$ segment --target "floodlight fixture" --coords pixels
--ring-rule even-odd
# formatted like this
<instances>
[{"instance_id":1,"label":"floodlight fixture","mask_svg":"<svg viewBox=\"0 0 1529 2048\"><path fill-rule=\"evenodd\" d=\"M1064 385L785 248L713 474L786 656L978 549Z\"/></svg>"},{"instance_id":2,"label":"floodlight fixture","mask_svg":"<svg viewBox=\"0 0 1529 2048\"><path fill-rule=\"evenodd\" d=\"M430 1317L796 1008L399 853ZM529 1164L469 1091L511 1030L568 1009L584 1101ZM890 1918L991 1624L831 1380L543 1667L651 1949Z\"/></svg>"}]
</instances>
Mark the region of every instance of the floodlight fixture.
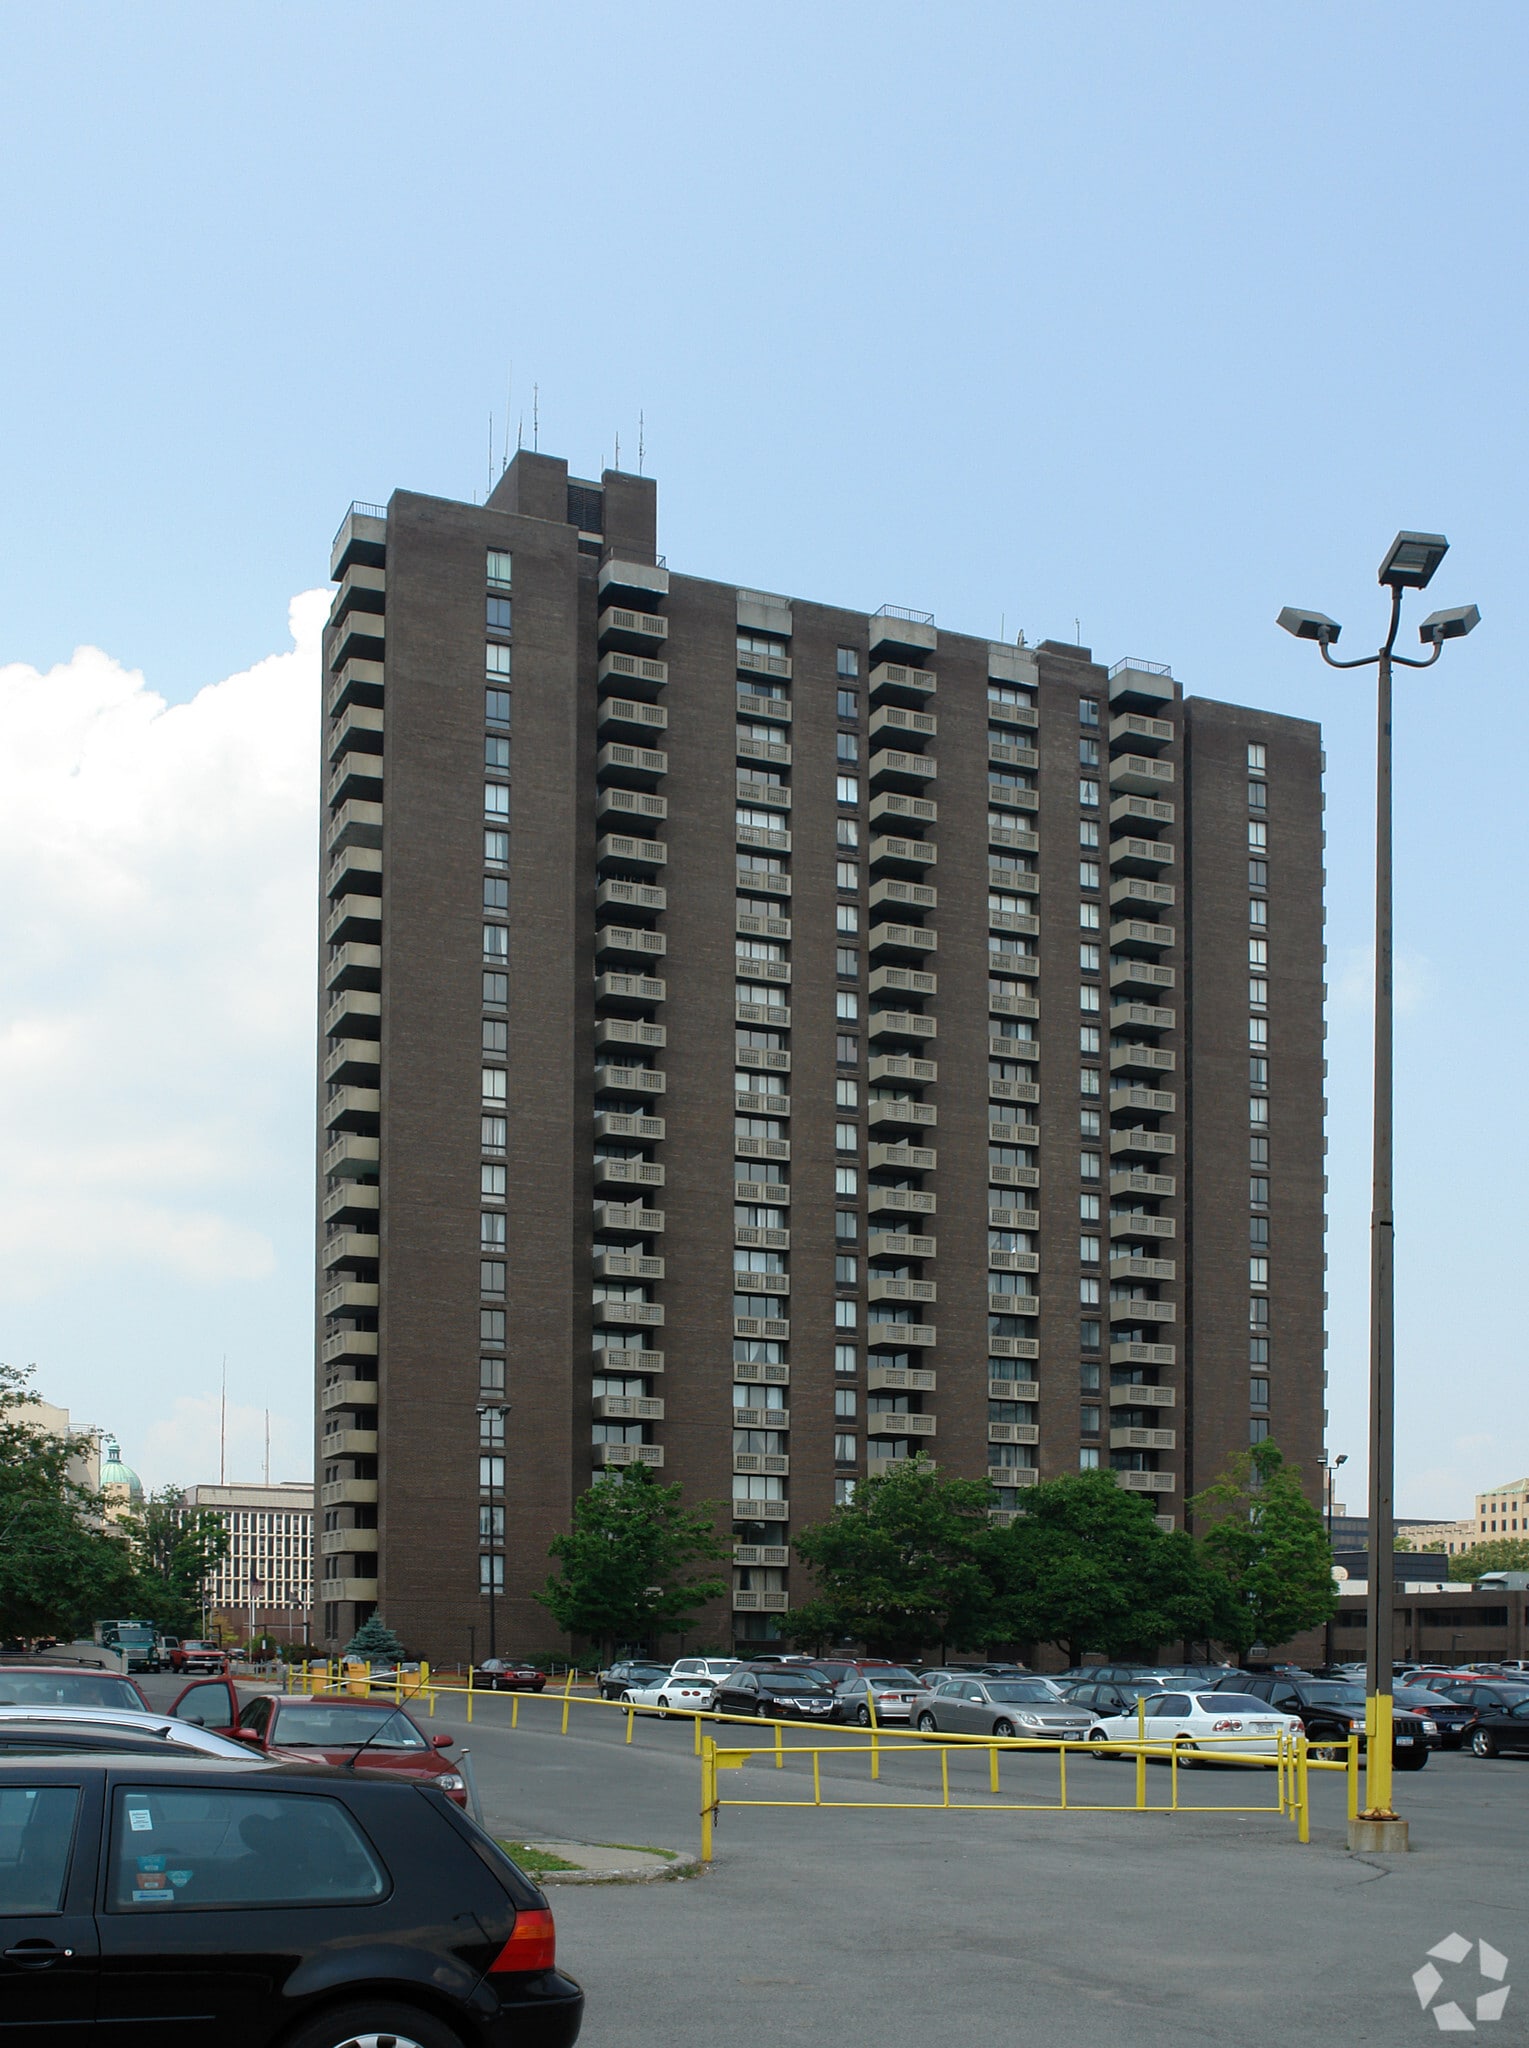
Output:
<instances>
[{"instance_id":1,"label":"floodlight fixture","mask_svg":"<svg viewBox=\"0 0 1529 2048\"><path fill-rule=\"evenodd\" d=\"M1395 590L1426 587L1448 551L1448 540L1442 535L1402 530L1394 539L1378 571L1378 582Z\"/></svg>"},{"instance_id":2,"label":"floodlight fixture","mask_svg":"<svg viewBox=\"0 0 1529 2048\"><path fill-rule=\"evenodd\" d=\"M1478 606L1472 605L1439 611L1426 618L1419 627L1419 639L1425 644L1437 644L1445 640L1463 637L1471 632L1481 622Z\"/></svg>"},{"instance_id":3,"label":"floodlight fixture","mask_svg":"<svg viewBox=\"0 0 1529 2048\"><path fill-rule=\"evenodd\" d=\"M1278 615L1277 624L1295 637L1313 640L1325 645L1336 643L1342 630L1340 624L1323 614L1285 606Z\"/></svg>"}]
</instances>

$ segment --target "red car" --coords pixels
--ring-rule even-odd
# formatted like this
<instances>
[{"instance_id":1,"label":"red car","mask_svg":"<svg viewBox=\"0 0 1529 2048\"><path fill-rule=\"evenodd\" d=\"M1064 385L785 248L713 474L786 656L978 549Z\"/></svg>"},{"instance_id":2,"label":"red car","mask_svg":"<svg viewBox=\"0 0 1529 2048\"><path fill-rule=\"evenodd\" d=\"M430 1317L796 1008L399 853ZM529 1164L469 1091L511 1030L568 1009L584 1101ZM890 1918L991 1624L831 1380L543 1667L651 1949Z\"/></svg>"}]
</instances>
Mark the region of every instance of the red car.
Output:
<instances>
[{"instance_id":1,"label":"red car","mask_svg":"<svg viewBox=\"0 0 1529 2048\"><path fill-rule=\"evenodd\" d=\"M447 1734L427 1736L404 1709L381 1700L339 1695L292 1697L261 1695L245 1704L231 1733L267 1753L315 1758L339 1766L353 1762L356 1769L431 1782L462 1808L468 1804L463 1776L441 1752L453 1742Z\"/></svg>"},{"instance_id":2,"label":"red car","mask_svg":"<svg viewBox=\"0 0 1529 2048\"><path fill-rule=\"evenodd\" d=\"M51 1665L27 1661L0 1665L0 1705L112 1708L136 1711L148 1709L148 1701L134 1678L79 1664Z\"/></svg>"},{"instance_id":3,"label":"red car","mask_svg":"<svg viewBox=\"0 0 1529 2048\"><path fill-rule=\"evenodd\" d=\"M170 1669L178 1673L226 1672L228 1668L227 1653L213 1641L192 1639L182 1641L169 1654Z\"/></svg>"}]
</instances>

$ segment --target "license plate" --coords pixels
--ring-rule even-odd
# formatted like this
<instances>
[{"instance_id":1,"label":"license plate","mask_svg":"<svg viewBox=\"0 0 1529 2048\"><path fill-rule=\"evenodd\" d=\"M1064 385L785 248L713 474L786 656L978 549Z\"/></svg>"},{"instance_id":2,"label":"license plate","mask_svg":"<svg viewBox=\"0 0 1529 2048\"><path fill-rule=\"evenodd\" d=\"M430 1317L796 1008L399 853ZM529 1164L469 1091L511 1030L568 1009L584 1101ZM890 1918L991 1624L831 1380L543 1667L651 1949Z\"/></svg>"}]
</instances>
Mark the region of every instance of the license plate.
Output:
<instances>
[{"instance_id":1,"label":"license plate","mask_svg":"<svg viewBox=\"0 0 1529 2048\"><path fill-rule=\"evenodd\" d=\"M1270 1733L1277 1732L1279 1724L1272 1721L1259 1721L1252 1724L1254 1731L1261 1733Z\"/></svg>"},{"instance_id":2,"label":"license plate","mask_svg":"<svg viewBox=\"0 0 1529 2048\"><path fill-rule=\"evenodd\" d=\"M1409 1735L1401 1735L1396 1737L1396 1742L1397 1746L1413 1746L1415 1739Z\"/></svg>"}]
</instances>

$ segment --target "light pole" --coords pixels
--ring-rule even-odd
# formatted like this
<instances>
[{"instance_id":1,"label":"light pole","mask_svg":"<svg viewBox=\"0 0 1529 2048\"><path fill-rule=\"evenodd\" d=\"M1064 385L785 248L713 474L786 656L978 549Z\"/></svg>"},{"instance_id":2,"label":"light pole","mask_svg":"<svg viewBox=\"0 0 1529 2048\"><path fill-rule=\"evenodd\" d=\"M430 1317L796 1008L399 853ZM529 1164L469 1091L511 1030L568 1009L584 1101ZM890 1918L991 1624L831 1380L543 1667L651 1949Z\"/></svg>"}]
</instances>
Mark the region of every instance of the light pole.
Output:
<instances>
[{"instance_id":1,"label":"light pole","mask_svg":"<svg viewBox=\"0 0 1529 2048\"><path fill-rule=\"evenodd\" d=\"M1376 874L1369 1455L1369 1544L1367 1620L1366 1800L1357 1837L1351 1822L1351 1847L1406 1848L1406 1829L1392 1808L1392 1665L1394 1653L1393 1535L1394 1379L1392 665L1426 669L1439 659L1445 640L1465 636L1480 622L1475 605L1433 613L1419 628L1419 640L1432 651L1420 660L1394 654L1404 590L1426 588L1448 549L1444 536L1406 531L1397 534L1379 568L1378 581L1390 591L1390 616L1384 641L1375 656L1338 662L1330 651L1342 629L1326 615L1286 607L1277 622L1296 637L1317 641L1324 662L1337 669L1377 668Z\"/></svg>"},{"instance_id":2,"label":"light pole","mask_svg":"<svg viewBox=\"0 0 1529 2048\"><path fill-rule=\"evenodd\" d=\"M1325 1481L1325 1513L1326 1531L1330 1555L1332 1551L1332 1539L1336 1474L1337 1469L1347 1462L1347 1454L1339 1454L1330 1461L1324 1453L1323 1466ZM1332 1621L1330 1615L1325 1627L1325 1662L1329 1667L1332 1663Z\"/></svg>"}]
</instances>

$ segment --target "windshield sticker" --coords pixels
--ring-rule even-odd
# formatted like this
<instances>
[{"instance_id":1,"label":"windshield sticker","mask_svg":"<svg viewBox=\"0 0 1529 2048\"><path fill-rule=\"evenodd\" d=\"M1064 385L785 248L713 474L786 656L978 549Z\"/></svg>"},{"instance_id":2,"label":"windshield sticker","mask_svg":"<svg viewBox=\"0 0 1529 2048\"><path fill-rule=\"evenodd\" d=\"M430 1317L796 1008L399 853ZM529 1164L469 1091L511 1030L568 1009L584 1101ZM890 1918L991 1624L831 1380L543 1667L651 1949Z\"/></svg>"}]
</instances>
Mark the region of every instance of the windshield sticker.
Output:
<instances>
[{"instance_id":1,"label":"windshield sticker","mask_svg":"<svg viewBox=\"0 0 1529 2048\"><path fill-rule=\"evenodd\" d=\"M161 1854L151 1856L141 1856L136 1859L136 1865L139 1872L155 1873L165 1871L167 1858Z\"/></svg>"},{"instance_id":2,"label":"windshield sticker","mask_svg":"<svg viewBox=\"0 0 1529 2048\"><path fill-rule=\"evenodd\" d=\"M147 1809L129 1808L128 1813L129 1826L133 1832L153 1831L153 1823L151 1814Z\"/></svg>"},{"instance_id":3,"label":"windshield sticker","mask_svg":"<svg viewBox=\"0 0 1529 2048\"><path fill-rule=\"evenodd\" d=\"M193 1871L187 1870L176 1870L169 1872L169 1877L172 1887L179 1888L189 1884L193 1876Z\"/></svg>"},{"instance_id":4,"label":"windshield sticker","mask_svg":"<svg viewBox=\"0 0 1529 2048\"><path fill-rule=\"evenodd\" d=\"M135 1889L132 1893L133 1904L166 1905L174 1903L176 1893L168 1888L164 1890L147 1890Z\"/></svg>"}]
</instances>

